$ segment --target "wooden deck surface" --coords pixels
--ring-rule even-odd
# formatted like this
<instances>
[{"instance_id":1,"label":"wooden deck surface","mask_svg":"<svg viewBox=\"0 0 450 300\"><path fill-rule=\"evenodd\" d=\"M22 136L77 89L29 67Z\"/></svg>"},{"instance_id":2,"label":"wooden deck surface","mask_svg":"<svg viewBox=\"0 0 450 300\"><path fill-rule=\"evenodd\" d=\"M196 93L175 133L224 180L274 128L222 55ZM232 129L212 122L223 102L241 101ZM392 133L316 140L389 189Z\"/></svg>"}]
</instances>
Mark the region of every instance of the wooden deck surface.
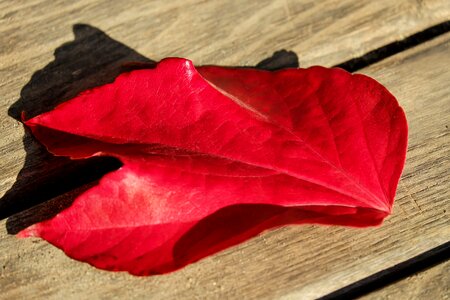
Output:
<instances>
[{"instance_id":1,"label":"wooden deck surface","mask_svg":"<svg viewBox=\"0 0 450 300\"><path fill-rule=\"evenodd\" d=\"M136 1L87 1L0 1L0 198L0 216L10 217L12 213L32 206L43 200L42 186L46 184L57 191L65 182L59 178L72 171L82 174L84 166L62 159L54 159L27 135L16 118L21 109L37 113L54 105L53 98L67 99L87 87L111 80L121 62L131 60L157 60L169 56L188 57L196 63L239 66L256 64L281 48L296 52L303 68L314 64L333 66L450 19L450 2L444 0L412 1ZM450 241L450 137L449 133L450 99L450 34L447 33L357 71L375 77L395 95L406 112L410 128L407 161L399 187L393 214L381 227L368 229L313 226L292 226L265 233L245 243L198 262L172 274L142 278L122 273L105 272L66 257L61 251L38 239L18 239L7 232L7 220L0 221L0 299L27 298L79 299L113 298L267 298L310 299L321 297L431 250ZM448 262L394 285L366 297L398 297L407 299L422 296L431 277L443 283L430 289L438 297L448 295L448 276L438 274L448 272ZM29 222L45 205L11 217L8 221L9 232ZM51 202L63 202L77 192L77 186L73 192L54 197Z\"/></svg>"}]
</instances>

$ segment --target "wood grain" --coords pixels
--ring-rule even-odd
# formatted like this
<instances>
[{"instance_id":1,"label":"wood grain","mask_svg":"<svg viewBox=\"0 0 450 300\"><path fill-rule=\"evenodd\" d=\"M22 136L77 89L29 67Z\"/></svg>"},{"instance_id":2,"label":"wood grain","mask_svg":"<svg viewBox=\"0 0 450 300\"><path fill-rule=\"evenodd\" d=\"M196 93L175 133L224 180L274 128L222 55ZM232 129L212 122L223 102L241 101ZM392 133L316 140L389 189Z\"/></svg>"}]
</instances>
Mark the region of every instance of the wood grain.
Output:
<instances>
[{"instance_id":1,"label":"wood grain","mask_svg":"<svg viewBox=\"0 0 450 300\"><path fill-rule=\"evenodd\" d=\"M450 299L450 260L422 272L413 275L407 278L358 299L365 300L378 299L382 300L415 299Z\"/></svg>"},{"instance_id":2,"label":"wood grain","mask_svg":"<svg viewBox=\"0 0 450 300\"><path fill-rule=\"evenodd\" d=\"M302 66L318 64L329 66L342 62L446 20L450 15L450 2L443 0L413 1L406 0L356 1L346 0L306 1L238 1L202 1L198 0L180 1L92 1L54 1L33 0L29 1L0 1L0 117L0 197L10 190L0 202L0 216L9 216L12 210L33 205L49 197L48 191L54 192L53 196L72 187L73 178L83 178L91 172L85 172L85 165L62 158L53 158L25 132L17 120L22 110L30 116L49 109L56 103L74 96L84 89L113 80L122 62L132 60L145 61L146 57L156 60L169 56L189 57L197 64L252 65L283 48L295 51L299 56ZM91 26L74 25L84 23Z\"/></svg>"},{"instance_id":3,"label":"wood grain","mask_svg":"<svg viewBox=\"0 0 450 300\"><path fill-rule=\"evenodd\" d=\"M399 54L361 71L377 79L395 95L405 110L409 122L410 134L407 162L399 188L393 214L381 227L368 229L316 226L292 226L265 233L245 243L189 266L177 272L162 276L144 277L133 277L126 274L101 271L68 258L59 250L38 239L28 239L20 240L7 234L1 222L0 265L0 284L3 292L0 296L6 299L23 297L30 298L74 299L87 298L182 298L239 299L243 297L251 299L268 298L299 299L310 299L325 295L335 290L413 257L450 240L449 220L450 144L448 117L450 113L450 103L449 68L450 34L446 34L427 43Z\"/></svg>"}]
</instances>

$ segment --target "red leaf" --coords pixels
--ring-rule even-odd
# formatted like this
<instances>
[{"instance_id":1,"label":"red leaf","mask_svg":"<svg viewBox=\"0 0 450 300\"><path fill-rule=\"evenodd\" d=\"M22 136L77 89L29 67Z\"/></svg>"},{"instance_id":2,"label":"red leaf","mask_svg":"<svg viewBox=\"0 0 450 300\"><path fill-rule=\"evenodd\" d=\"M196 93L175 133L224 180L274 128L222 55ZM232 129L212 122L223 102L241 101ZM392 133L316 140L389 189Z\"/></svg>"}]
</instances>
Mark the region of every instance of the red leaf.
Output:
<instances>
[{"instance_id":1,"label":"red leaf","mask_svg":"<svg viewBox=\"0 0 450 300\"><path fill-rule=\"evenodd\" d=\"M98 185L80 195L70 207L51 219L31 226L22 232L20 236L40 236L63 250L70 256L103 269L122 270L141 275L168 272L247 239L267 229L286 224L314 223L359 226L377 225L390 213L395 192L404 162L407 142L407 126L404 114L394 97L379 83L363 75L352 75L343 70L318 67L271 72L258 70L215 67L194 67L189 60L170 58L160 62L155 69L138 70L121 75L114 82L83 93L51 111L25 122L52 153L78 159L94 156L115 156L123 162L123 167L103 177Z\"/></svg>"}]
</instances>

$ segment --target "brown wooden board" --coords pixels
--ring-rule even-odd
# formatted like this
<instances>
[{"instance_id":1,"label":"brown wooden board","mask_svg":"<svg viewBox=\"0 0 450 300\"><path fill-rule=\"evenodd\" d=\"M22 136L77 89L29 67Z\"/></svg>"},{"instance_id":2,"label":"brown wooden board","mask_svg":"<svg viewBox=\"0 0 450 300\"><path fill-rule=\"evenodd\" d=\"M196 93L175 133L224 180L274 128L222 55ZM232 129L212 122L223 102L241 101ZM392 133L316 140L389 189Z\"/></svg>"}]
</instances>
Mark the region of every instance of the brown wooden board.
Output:
<instances>
[{"instance_id":1,"label":"brown wooden board","mask_svg":"<svg viewBox=\"0 0 450 300\"><path fill-rule=\"evenodd\" d=\"M175 273L150 277L134 277L127 274L100 271L88 265L70 259L57 249L38 239L19 239L6 233L5 220L0 225L0 298L40 298L67 299L120 297L133 299L142 298L262 298L283 297L289 299L309 299L327 294L449 241L449 168L450 146L448 117L450 113L449 85L449 33L422 45L399 54L361 71L379 80L395 95L405 109L410 126L408 159L399 188L393 215L380 227L368 229L312 226L291 226L268 232L243 244L203 260ZM403 1L339 2L338 7L326 2L302 2L303 7L296 10L293 2L224 3L202 2L197 4L172 2L163 5L128 2L122 9L115 4L99 2L56 3L26 2L21 9L13 1L0 3L1 18L0 71L0 88L3 98L0 102L2 137L0 141L0 187L4 192L11 187L24 161L24 152L21 140L23 131L19 123L7 116L7 110L17 99L21 90L33 73L53 60L52 51L71 39L69 29L75 22L86 22L97 26L113 37L155 60L168 55L188 56L198 64L206 63L236 65L254 64L280 48L296 50L304 67L313 64L333 65L444 20L449 14L447 1L411 2ZM128 57L143 58L114 44L119 61ZM265 19L272 32L257 23ZM102 33L94 33L91 37L102 40ZM77 77L77 67L67 66ZM89 73L87 77L94 78L99 73ZM96 30L88 27L78 27L82 30ZM28 157L34 157L31 149ZM213 20L212 15L221 17ZM291 31L285 28L292 25Z\"/></svg>"}]
</instances>

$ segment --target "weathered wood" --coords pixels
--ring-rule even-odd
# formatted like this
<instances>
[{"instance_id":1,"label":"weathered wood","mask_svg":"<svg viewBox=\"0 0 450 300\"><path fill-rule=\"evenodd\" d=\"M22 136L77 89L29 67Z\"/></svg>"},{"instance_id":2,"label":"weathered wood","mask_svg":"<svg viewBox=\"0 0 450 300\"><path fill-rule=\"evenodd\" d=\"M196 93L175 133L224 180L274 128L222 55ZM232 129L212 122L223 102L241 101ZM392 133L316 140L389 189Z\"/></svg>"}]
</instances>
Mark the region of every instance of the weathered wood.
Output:
<instances>
[{"instance_id":1,"label":"weathered wood","mask_svg":"<svg viewBox=\"0 0 450 300\"><path fill-rule=\"evenodd\" d=\"M71 162L63 158L53 158L27 134L21 141L25 131L17 120L23 109L30 116L49 109L55 104L73 96L82 90L112 80L118 72L121 62L133 60L145 61L147 57L157 60L167 56L178 56L191 58L197 64L254 65L277 50L284 48L297 52L303 66L318 64L332 66L443 21L450 15L450 3L444 0L412 1L407 0L357 1L346 0L310 1L201 1L197 0L161 1L92 1L34 1L1 1L0 6L0 92L2 96L0 103L0 196L9 191L0 201L0 218L49 198L82 183L73 181L82 177L86 182L94 178L84 178L93 170L84 162ZM86 23L104 30L110 37L93 27L80 25L74 26L75 42L72 37L71 26L78 23Z\"/></svg>"},{"instance_id":2,"label":"weathered wood","mask_svg":"<svg viewBox=\"0 0 450 300\"><path fill-rule=\"evenodd\" d=\"M421 299L450 299L450 260L422 272L413 275L407 278L360 298L362 300L378 299L382 300Z\"/></svg>"},{"instance_id":3,"label":"weathered wood","mask_svg":"<svg viewBox=\"0 0 450 300\"><path fill-rule=\"evenodd\" d=\"M132 299L153 297L158 298L263 298L283 297L289 299L309 299L324 295L417 255L450 240L449 222L450 142L448 124L450 112L449 84L450 72L449 67L450 33L424 44L404 52L361 71L377 79L391 90L405 109L410 127L410 137L407 163L399 188L393 215L379 228L359 229L317 226L291 226L268 232L245 243L191 265L175 273L159 276L141 278L119 273L101 271L68 258L59 250L38 239L28 239L20 240L7 234L1 222L0 262L2 298L62 298L66 299L119 297Z\"/></svg>"}]
</instances>

